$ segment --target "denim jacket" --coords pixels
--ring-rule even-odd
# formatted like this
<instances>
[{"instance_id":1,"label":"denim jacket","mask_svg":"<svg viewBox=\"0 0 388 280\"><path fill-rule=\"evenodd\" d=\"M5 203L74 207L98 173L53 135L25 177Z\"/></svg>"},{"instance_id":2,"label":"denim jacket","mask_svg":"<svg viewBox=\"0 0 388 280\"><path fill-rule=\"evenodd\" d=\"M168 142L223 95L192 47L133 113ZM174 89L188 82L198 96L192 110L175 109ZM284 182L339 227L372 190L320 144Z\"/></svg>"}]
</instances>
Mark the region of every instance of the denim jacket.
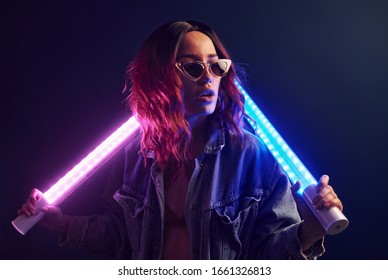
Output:
<instances>
[{"instance_id":1,"label":"denim jacket","mask_svg":"<svg viewBox=\"0 0 388 280\"><path fill-rule=\"evenodd\" d=\"M232 134L214 127L203 154L195 159L195 168L189 183L186 200L185 217L190 239L190 259L313 259L324 253L323 240L319 241L306 252L302 252L297 236L298 228L301 222L290 188L290 184L288 179L260 139L245 130L242 145ZM125 163L122 187L116 191L113 197L121 207L121 210L111 211L104 215L88 217L70 217L68 234L62 237L61 245L82 247L94 251L107 253L116 258L147 259L160 259L162 254L165 210L165 203L163 179L163 170L154 159L153 153L147 153L146 164L140 152L140 132L136 137L125 149Z\"/></svg>"}]
</instances>

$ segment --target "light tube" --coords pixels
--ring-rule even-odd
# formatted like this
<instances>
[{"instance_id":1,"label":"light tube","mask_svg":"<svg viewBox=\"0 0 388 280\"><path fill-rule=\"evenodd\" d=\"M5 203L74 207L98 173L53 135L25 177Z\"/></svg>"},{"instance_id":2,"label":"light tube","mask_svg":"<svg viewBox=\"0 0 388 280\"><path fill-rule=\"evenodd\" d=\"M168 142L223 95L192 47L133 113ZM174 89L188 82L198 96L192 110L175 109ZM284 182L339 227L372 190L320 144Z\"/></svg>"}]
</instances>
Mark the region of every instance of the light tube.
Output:
<instances>
[{"instance_id":1,"label":"light tube","mask_svg":"<svg viewBox=\"0 0 388 280\"><path fill-rule=\"evenodd\" d=\"M336 234L344 230L348 226L348 221L341 211L337 208L333 207L328 210L316 210L311 201L316 195L314 186L318 183L311 174L283 139L240 84L235 80L236 85L243 94L245 98L245 109L247 113L255 122L251 122L257 133L289 178L293 185L298 179L301 183L300 192L307 204L329 234ZM118 129L56 183L45 192L35 205L36 214L30 217L24 216L19 216L11 222L15 228L23 235L38 222L44 215L41 211L41 208L47 205L57 205L70 195L75 189L127 143L130 137L139 126L134 116L132 117Z\"/></svg>"},{"instance_id":2,"label":"light tube","mask_svg":"<svg viewBox=\"0 0 388 280\"><path fill-rule=\"evenodd\" d=\"M79 186L100 167L126 144L133 133L140 125L134 117L132 117L127 121L83 159L44 193L35 206L36 211L36 215L28 217L23 215L18 217L12 221L13 226L21 233L24 234L41 219L45 215L40 211L43 206L50 205L55 206L61 203L65 199Z\"/></svg>"},{"instance_id":3,"label":"light tube","mask_svg":"<svg viewBox=\"0 0 388 280\"><path fill-rule=\"evenodd\" d=\"M301 185L298 192L304 199L306 203L315 215L328 234L334 235L340 233L347 227L349 222L342 212L337 207L333 207L329 209L317 210L313 204L312 201L317 194L315 188L318 182L309 171L284 140L278 132L262 112L242 86L235 80L235 83L238 88L243 94L245 98L245 111L254 121L248 119L253 128L282 168L293 184L299 181Z\"/></svg>"},{"instance_id":4,"label":"light tube","mask_svg":"<svg viewBox=\"0 0 388 280\"><path fill-rule=\"evenodd\" d=\"M57 205L73 192L77 186L78 186L92 174L112 156L126 144L128 139L139 126L138 122L136 121L135 117L132 117L106 139L82 160L62 178L43 194L49 205Z\"/></svg>"}]
</instances>

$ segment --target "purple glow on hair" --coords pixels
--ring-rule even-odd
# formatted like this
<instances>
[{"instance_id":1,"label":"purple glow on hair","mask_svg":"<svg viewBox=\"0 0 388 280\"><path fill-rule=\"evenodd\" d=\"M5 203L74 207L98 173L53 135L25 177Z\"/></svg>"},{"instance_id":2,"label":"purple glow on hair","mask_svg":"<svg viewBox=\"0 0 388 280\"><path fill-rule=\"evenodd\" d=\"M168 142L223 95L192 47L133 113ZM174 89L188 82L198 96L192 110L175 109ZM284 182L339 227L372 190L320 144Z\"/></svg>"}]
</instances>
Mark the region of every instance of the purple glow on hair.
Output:
<instances>
[{"instance_id":1,"label":"purple glow on hair","mask_svg":"<svg viewBox=\"0 0 388 280\"><path fill-rule=\"evenodd\" d=\"M57 205L73 192L75 189L101 166L120 149L127 144L129 138L139 126L139 124L135 118L136 117L132 117L120 127L83 159L68 172L65 176L60 179L44 193L44 197L50 205Z\"/></svg>"}]
</instances>

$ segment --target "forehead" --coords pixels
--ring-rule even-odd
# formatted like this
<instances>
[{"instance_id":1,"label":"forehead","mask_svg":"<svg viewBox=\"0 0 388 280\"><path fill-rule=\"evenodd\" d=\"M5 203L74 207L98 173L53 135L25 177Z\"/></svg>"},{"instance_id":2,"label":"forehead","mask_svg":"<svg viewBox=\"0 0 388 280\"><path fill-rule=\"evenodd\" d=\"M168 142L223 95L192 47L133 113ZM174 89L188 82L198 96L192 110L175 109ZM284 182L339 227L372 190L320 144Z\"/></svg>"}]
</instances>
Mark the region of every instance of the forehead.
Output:
<instances>
[{"instance_id":1,"label":"forehead","mask_svg":"<svg viewBox=\"0 0 388 280\"><path fill-rule=\"evenodd\" d=\"M186 56L196 55L199 58L207 57L217 55L215 47L213 43L209 37L203 33L196 31L192 31L187 33L186 33L183 39L180 47L178 51L178 58Z\"/></svg>"}]
</instances>

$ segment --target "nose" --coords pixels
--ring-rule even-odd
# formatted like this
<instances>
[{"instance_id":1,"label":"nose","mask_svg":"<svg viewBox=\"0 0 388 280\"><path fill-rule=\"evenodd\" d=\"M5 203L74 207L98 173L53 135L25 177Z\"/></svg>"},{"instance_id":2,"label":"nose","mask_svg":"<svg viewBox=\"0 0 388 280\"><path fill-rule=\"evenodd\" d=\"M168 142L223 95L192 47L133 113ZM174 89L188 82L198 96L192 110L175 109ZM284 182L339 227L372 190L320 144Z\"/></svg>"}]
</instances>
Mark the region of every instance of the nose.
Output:
<instances>
[{"instance_id":1,"label":"nose","mask_svg":"<svg viewBox=\"0 0 388 280\"><path fill-rule=\"evenodd\" d=\"M206 67L202 76L200 80L203 83L211 83L213 79L213 75L211 74L209 65L206 66L208 67Z\"/></svg>"}]
</instances>

